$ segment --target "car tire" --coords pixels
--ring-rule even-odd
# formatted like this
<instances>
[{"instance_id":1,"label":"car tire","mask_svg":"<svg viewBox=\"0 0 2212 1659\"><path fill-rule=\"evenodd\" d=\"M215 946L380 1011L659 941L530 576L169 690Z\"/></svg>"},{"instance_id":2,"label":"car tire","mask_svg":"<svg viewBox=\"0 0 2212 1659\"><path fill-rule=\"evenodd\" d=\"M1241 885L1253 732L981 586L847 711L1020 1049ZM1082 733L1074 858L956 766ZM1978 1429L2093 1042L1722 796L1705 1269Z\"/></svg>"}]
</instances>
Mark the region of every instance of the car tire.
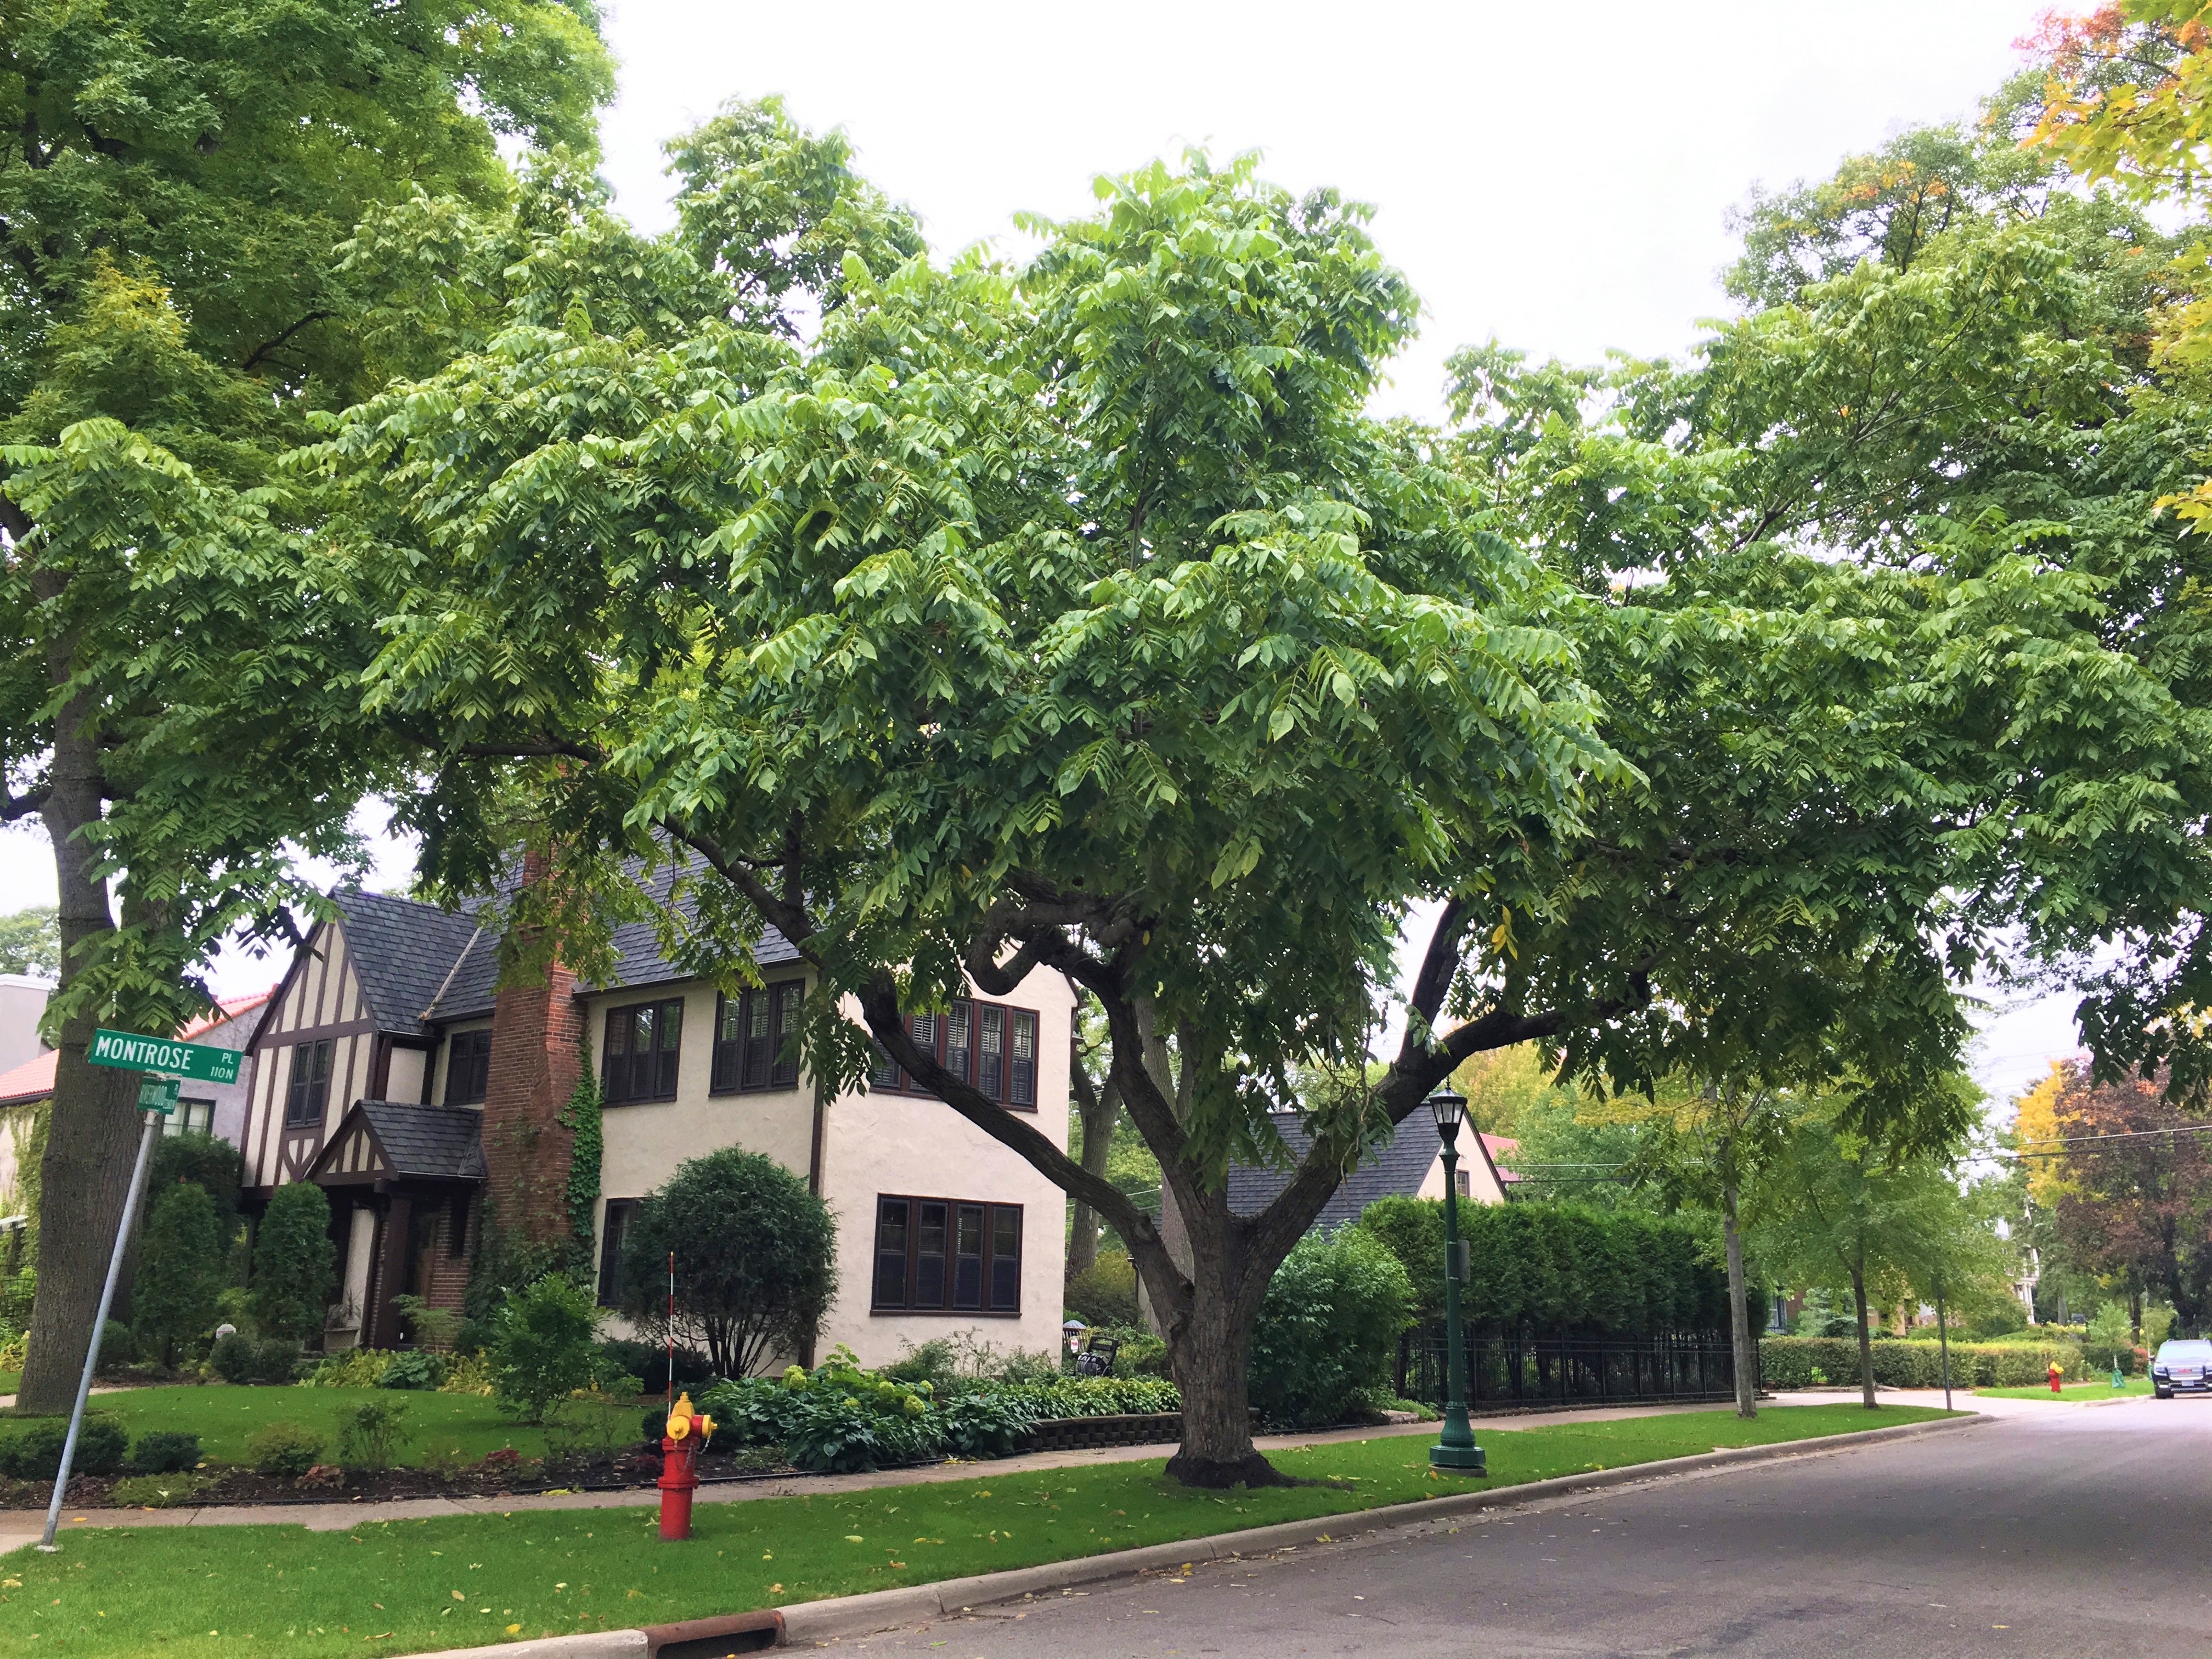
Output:
<instances>
[{"instance_id":1,"label":"car tire","mask_svg":"<svg viewBox=\"0 0 2212 1659\"><path fill-rule=\"evenodd\" d=\"M2154 1389L2154 1397L2160 1399L2171 1399L2174 1397L2172 1391L2169 1389Z\"/></svg>"}]
</instances>

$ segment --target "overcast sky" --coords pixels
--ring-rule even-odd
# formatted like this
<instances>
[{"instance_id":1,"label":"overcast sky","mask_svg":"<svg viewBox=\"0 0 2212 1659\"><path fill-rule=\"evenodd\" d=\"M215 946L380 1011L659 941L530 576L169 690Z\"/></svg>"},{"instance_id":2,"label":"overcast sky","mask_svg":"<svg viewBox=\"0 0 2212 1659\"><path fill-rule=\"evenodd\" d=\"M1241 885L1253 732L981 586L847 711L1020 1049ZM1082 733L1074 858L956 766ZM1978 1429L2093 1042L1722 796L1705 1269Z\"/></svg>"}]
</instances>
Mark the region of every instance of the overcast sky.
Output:
<instances>
[{"instance_id":1,"label":"overcast sky","mask_svg":"<svg viewBox=\"0 0 2212 1659\"><path fill-rule=\"evenodd\" d=\"M1423 337L1396 366L1380 412L1437 415L1443 360L1455 347L1492 337L1538 355L1589 361L1612 348L1641 355L1680 352L1724 302L1715 277L1732 252L1724 216L1753 186L1816 177L1908 125L1963 118L2021 61L2011 46L2044 6L2025 0L1588 3L1573 9L1515 3L1225 5L1216 0L1127 0L1115 7L848 3L812 12L689 0L617 0L605 13L621 69L620 100L605 120L605 167L623 210L649 228L670 221L659 143L732 99L781 93L802 123L849 133L862 171L916 211L940 252L988 238L1018 253L1012 213L1078 216L1091 206L1090 179L1201 144L1220 155L1258 149L1267 176L1298 191L1325 185L1376 206L1376 236L1425 299ZM2049 1005L2010 1016L1984 1049L1984 1083L2008 1094L2074 1044L2066 1019ZM0 834L0 910L53 901L51 856L34 830ZM252 989L274 975L270 963L225 963L222 989ZM405 849L391 848L380 873L387 885L407 878Z\"/></svg>"}]
</instances>

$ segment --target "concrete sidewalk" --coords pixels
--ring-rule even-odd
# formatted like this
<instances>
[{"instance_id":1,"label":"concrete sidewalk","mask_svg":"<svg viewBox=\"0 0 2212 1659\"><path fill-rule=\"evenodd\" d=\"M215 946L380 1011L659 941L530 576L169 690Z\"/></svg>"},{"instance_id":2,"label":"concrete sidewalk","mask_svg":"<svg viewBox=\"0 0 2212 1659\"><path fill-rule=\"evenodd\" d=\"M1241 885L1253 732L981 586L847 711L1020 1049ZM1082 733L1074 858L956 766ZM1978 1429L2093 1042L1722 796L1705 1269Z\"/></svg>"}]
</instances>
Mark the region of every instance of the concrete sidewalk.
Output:
<instances>
[{"instance_id":1,"label":"concrete sidewalk","mask_svg":"<svg viewBox=\"0 0 2212 1659\"><path fill-rule=\"evenodd\" d=\"M95 1527L283 1525L335 1532L360 1524L452 1516L509 1514L522 1510L631 1508L657 1506L659 1492L647 1486L617 1491L477 1498L431 1498L379 1503L341 1502L273 1505L220 1505L170 1510L64 1509L64 1531ZM694 1501L702 1504L841 1492L1166 1457L1176 1448L1170 1443L1047 1453L854 1474L787 1477L701 1486ZM1724 1401L1526 1413L1476 1419L1477 1437L1524 1429L1729 1409ZM1261 1451L1275 1451L1396 1436L1434 1437L1437 1424L1416 1423L1256 1437ZM42 1510L0 1510L0 1553L37 1541L44 1531ZM1775 1395L1762 1405L1830 1405L1840 1402L1835 1394ZM1970 1395L1960 1395L1961 1409L1974 1409ZM1899 1396L1893 1403L1923 1403ZM2033 1402L1999 1401L2009 1407Z\"/></svg>"}]
</instances>

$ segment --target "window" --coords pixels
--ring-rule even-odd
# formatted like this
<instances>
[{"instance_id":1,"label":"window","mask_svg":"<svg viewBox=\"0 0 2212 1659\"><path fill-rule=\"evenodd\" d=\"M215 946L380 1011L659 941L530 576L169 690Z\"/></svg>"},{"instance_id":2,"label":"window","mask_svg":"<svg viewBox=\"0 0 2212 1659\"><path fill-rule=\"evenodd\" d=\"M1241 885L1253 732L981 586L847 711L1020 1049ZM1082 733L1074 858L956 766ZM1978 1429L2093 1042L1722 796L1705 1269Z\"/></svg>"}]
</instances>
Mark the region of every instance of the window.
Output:
<instances>
[{"instance_id":1,"label":"window","mask_svg":"<svg viewBox=\"0 0 2212 1659\"><path fill-rule=\"evenodd\" d=\"M607 1105L672 1099L676 1097L683 1003L679 999L611 1008L607 1014L603 1079L604 1099Z\"/></svg>"},{"instance_id":2,"label":"window","mask_svg":"<svg viewBox=\"0 0 2212 1659\"><path fill-rule=\"evenodd\" d=\"M487 1029L453 1033L448 1041L447 1066L444 1103L449 1105L483 1103L487 1097L492 1032Z\"/></svg>"},{"instance_id":3,"label":"window","mask_svg":"<svg viewBox=\"0 0 2212 1659\"><path fill-rule=\"evenodd\" d=\"M298 1044L293 1048L288 1091L285 1121L287 1128L319 1127L323 1122L327 1109L333 1042L329 1039Z\"/></svg>"},{"instance_id":4,"label":"window","mask_svg":"<svg viewBox=\"0 0 2212 1659\"><path fill-rule=\"evenodd\" d=\"M1022 1206L898 1195L880 1195L878 1202L872 1308L878 1312L958 1312L1017 1316L1020 1310Z\"/></svg>"},{"instance_id":5,"label":"window","mask_svg":"<svg viewBox=\"0 0 2212 1659\"><path fill-rule=\"evenodd\" d=\"M1455 1187L1457 1198L1471 1200L1473 1195L1471 1170L1464 1169L1454 1170Z\"/></svg>"},{"instance_id":6,"label":"window","mask_svg":"<svg viewBox=\"0 0 2212 1659\"><path fill-rule=\"evenodd\" d=\"M639 1200L629 1199L611 1199L606 1201L602 1228L597 1303L603 1307L619 1306L623 1290L621 1262L626 1228Z\"/></svg>"},{"instance_id":7,"label":"window","mask_svg":"<svg viewBox=\"0 0 2212 1659\"><path fill-rule=\"evenodd\" d=\"M1034 1110L1036 1107L1038 1015L1033 1011L958 999L945 1014L908 1015L905 1025L915 1042L962 1081L971 1084L989 1098L1016 1109ZM879 1063L871 1078L871 1088L921 1093L921 1085L879 1048Z\"/></svg>"},{"instance_id":8,"label":"window","mask_svg":"<svg viewBox=\"0 0 2212 1659\"><path fill-rule=\"evenodd\" d=\"M792 1088L798 1082L799 1060L796 1043L804 983L791 980L744 993L738 998L719 998L711 1088L716 1092Z\"/></svg>"},{"instance_id":9,"label":"window","mask_svg":"<svg viewBox=\"0 0 2212 1659\"><path fill-rule=\"evenodd\" d=\"M205 1099L179 1098L175 1111L164 1119L163 1133L169 1135L188 1133L211 1133L214 1102Z\"/></svg>"}]
</instances>

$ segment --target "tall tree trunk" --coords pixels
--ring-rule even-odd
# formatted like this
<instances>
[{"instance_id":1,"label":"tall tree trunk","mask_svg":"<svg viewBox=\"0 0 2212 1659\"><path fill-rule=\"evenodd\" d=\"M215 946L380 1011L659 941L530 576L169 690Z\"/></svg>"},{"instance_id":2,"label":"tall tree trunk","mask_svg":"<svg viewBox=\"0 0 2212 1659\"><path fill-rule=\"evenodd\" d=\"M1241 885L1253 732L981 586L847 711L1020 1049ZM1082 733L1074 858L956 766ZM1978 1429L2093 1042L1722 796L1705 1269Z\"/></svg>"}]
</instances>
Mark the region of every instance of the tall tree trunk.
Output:
<instances>
[{"instance_id":1,"label":"tall tree trunk","mask_svg":"<svg viewBox=\"0 0 2212 1659\"><path fill-rule=\"evenodd\" d=\"M1225 1193L1212 1190L1185 1216L1194 1295L1180 1311L1170 1338L1170 1364L1183 1401L1182 1443L1165 1468L1168 1476L1188 1486L1220 1490L1240 1484L1254 1487L1290 1484L1253 1444L1248 1370L1250 1339L1268 1275L1260 1275L1256 1288L1249 1285Z\"/></svg>"},{"instance_id":2,"label":"tall tree trunk","mask_svg":"<svg viewBox=\"0 0 2212 1659\"><path fill-rule=\"evenodd\" d=\"M1088 1173L1104 1177L1120 1109L1118 1086L1109 1079L1102 1091L1079 1061L1071 1068L1083 1139L1080 1165ZM1097 1217L1089 1206L1079 1200L1074 1203L1066 1267L1068 1278L1090 1270L1096 1264L1099 1227Z\"/></svg>"},{"instance_id":3,"label":"tall tree trunk","mask_svg":"<svg viewBox=\"0 0 2212 1659\"><path fill-rule=\"evenodd\" d=\"M1741 1419L1755 1419L1757 1352L1750 1324L1742 1244L1739 1224L1739 1194L1733 1177L1723 1182L1724 1235L1730 1304L1732 1350L1737 1413Z\"/></svg>"},{"instance_id":4,"label":"tall tree trunk","mask_svg":"<svg viewBox=\"0 0 2212 1659\"><path fill-rule=\"evenodd\" d=\"M87 1057L99 1017L88 1010L62 1024L47 1142L41 1164L38 1281L17 1410L23 1414L55 1414L70 1409L90 1339L91 1324L128 1188L139 1126L136 1108L138 1073L91 1066ZM52 846L58 876L62 990L65 993L102 937L114 931L106 884L94 874L97 853L78 834L103 816L100 756L89 693L66 703L57 722L49 793L41 816Z\"/></svg>"},{"instance_id":5,"label":"tall tree trunk","mask_svg":"<svg viewBox=\"0 0 2212 1659\"><path fill-rule=\"evenodd\" d=\"M1863 1265L1855 1263L1850 1273L1856 1315L1863 1406L1869 1410L1877 1408L1869 1326L1869 1311L1867 1300Z\"/></svg>"}]
</instances>

